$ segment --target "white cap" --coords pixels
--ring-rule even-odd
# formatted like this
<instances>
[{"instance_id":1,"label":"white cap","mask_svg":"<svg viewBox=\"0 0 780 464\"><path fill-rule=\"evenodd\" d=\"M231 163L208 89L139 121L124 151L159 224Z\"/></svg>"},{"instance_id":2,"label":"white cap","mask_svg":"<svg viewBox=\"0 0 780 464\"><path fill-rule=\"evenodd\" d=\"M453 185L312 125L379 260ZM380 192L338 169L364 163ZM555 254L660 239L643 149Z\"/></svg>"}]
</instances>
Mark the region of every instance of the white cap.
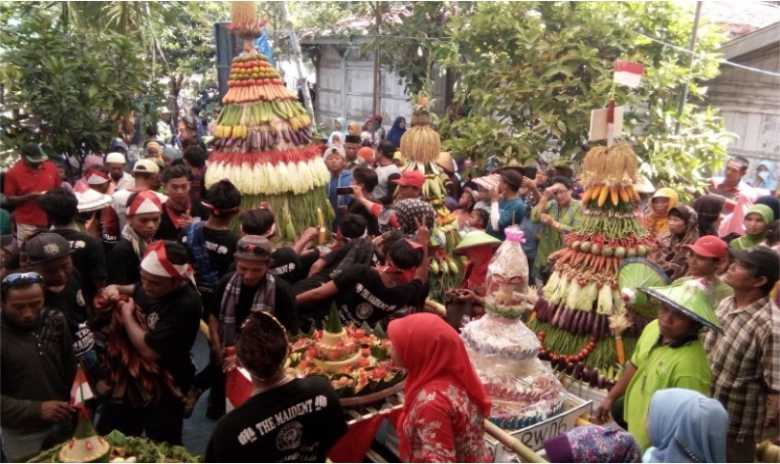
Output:
<instances>
[{"instance_id":1,"label":"white cap","mask_svg":"<svg viewBox=\"0 0 780 464\"><path fill-rule=\"evenodd\" d=\"M126 160L124 155L122 153L118 152L111 152L106 155L105 163L109 163L122 164L126 164Z\"/></svg>"},{"instance_id":2,"label":"white cap","mask_svg":"<svg viewBox=\"0 0 780 464\"><path fill-rule=\"evenodd\" d=\"M99 210L111 204L112 200L111 196L103 194L93 189L89 188L81 192L76 192L75 194L78 201L78 205L77 208L79 213L91 212Z\"/></svg>"},{"instance_id":3,"label":"white cap","mask_svg":"<svg viewBox=\"0 0 780 464\"><path fill-rule=\"evenodd\" d=\"M133 168L133 173L139 173L158 174L160 170L158 164L154 161L152 159L146 158L137 161Z\"/></svg>"}]
</instances>

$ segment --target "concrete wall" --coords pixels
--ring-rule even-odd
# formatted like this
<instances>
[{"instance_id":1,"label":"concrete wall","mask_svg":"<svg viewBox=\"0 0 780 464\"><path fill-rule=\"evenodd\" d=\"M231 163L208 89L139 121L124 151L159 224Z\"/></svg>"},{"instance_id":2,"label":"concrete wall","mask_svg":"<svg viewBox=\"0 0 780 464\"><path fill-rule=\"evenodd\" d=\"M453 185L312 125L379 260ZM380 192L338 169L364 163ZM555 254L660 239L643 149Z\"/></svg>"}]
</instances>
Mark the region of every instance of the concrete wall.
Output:
<instances>
[{"instance_id":1,"label":"concrete wall","mask_svg":"<svg viewBox=\"0 0 780 464\"><path fill-rule=\"evenodd\" d=\"M724 64L721 68L721 75L710 83L708 91L709 102L721 110L727 129L737 134L738 138L729 146L729 152L734 155L742 155L751 160L751 166L747 178L750 183L755 179L755 169L763 162L770 170L776 182L780 177L780 78L745 70ZM729 61L773 72L780 72L780 43L775 35L775 41L756 41L759 37L751 37L752 34L724 46L724 54ZM762 46L757 49L750 49L750 39Z\"/></svg>"},{"instance_id":2,"label":"concrete wall","mask_svg":"<svg viewBox=\"0 0 780 464\"><path fill-rule=\"evenodd\" d=\"M360 46L334 45L322 45L320 49L317 76L318 89L316 107L318 121L326 128L332 127L332 119L340 117L348 121L358 121L362 123L372 115L373 93L373 54L361 53ZM411 114L411 106L397 75L384 68L381 71L381 89L380 110L385 128L388 130L397 116L405 116L409 121Z\"/></svg>"}]
</instances>

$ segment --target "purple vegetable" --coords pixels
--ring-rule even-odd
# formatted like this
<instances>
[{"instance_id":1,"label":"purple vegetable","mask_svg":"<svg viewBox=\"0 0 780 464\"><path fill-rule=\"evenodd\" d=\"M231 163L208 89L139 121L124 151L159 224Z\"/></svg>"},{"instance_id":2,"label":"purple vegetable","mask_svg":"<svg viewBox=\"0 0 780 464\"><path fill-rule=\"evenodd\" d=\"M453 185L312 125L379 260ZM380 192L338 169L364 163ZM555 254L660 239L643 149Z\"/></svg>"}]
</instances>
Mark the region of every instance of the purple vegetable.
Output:
<instances>
[{"instance_id":1,"label":"purple vegetable","mask_svg":"<svg viewBox=\"0 0 780 464\"><path fill-rule=\"evenodd\" d=\"M563 308L560 306L556 306L554 310L553 315L551 322L552 326L558 327L558 325L559 321L562 316L563 312Z\"/></svg>"},{"instance_id":2,"label":"purple vegetable","mask_svg":"<svg viewBox=\"0 0 780 464\"><path fill-rule=\"evenodd\" d=\"M580 313L580 311L567 308L570 315L566 324L565 330L569 332L575 332L576 323Z\"/></svg>"},{"instance_id":3,"label":"purple vegetable","mask_svg":"<svg viewBox=\"0 0 780 464\"><path fill-rule=\"evenodd\" d=\"M584 366L582 362L578 362L575 366L574 370L573 375L576 379L581 379L583 372L583 370Z\"/></svg>"}]
</instances>

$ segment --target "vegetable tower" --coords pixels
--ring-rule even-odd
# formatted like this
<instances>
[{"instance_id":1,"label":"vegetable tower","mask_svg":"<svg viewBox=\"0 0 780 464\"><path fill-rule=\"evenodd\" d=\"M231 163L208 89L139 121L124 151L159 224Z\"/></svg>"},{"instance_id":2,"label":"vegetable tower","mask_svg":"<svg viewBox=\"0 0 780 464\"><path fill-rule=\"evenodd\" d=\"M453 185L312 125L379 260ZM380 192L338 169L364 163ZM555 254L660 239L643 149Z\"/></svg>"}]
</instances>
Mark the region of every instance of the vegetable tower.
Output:
<instances>
[{"instance_id":1,"label":"vegetable tower","mask_svg":"<svg viewBox=\"0 0 780 464\"><path fill-rule=\"evenodd\" d=\"M431 203L436 212L436 223L432 235L432 244L437 247L432 257L431 271L434 275L432 294L435 298L441 298L443 290L457 286L461 279L462 267L457 260L453 259L453 251L459 240L456 218L444 205L446 190L445 184L449 179L440 166L436 163L441 151L441 142L439 134L431 127L431 115L428 109L428 97L420 94L414 106L410 127L401 138L400 145L401 154L407 161L402 170L416 170L425 174L425 182L422 189L423 198Z\"/></svg>"},{"instance_id":2,"label":"vegetable tower","mask_svg":"<svg viewBox=\"0 0 780 464\"><path fill-rule=\"evenodd\" d=\"M633 187L637 173L637 158L629 144L621 143L608 147L594 147L584 157L582 182L586 189L581 201L585 217L581 225L565 239L566 247L551 255L555 270L542 291L544 297L536 307L535 320L530 323L544 345L539 357L551 360L554 366L602 388L609 386L615 379L614 365L623 364L633 349L635 338L622 335L631 324L618 287L617 274L623 258L646 255L654 242L639 223L634 213L640 199Z\"/></svg>"},{"instance_id":3,"label":"vegetable tower","mask_svg":"<svg viewBox=\"0 0 780 464\"><path fill-rule=\"evenodd\" d=\"M231 27L244 39L244 51L233 59L228 83L229 89L223 98L224 105L213 131L215 141L209 159L205 182L208 187L222 179L229 179L242 193L242 208L252 208L267 201L276 213L281 239L292 240L305 228L318 222L318 209L330 221L333 215L326 196L325 188L330 176L321 156L322 146L312 143L311 118L299 102L296 95L286 88L279 74L253 46L253 38L259 34L264 23L256 19L254 3L250 2L233 2Z\"/></svg>"}]
</instances>

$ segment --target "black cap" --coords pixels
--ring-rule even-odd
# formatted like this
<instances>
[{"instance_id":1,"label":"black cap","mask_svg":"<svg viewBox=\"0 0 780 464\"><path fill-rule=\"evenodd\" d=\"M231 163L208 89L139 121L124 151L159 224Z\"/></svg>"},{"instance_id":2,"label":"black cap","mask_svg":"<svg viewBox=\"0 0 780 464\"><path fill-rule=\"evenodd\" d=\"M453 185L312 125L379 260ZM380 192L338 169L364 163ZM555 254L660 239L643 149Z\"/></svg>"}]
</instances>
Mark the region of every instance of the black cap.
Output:
<instances>
[{"instance_id":1,"label":"black cap","mask_svg":"<svg viewBox=\"0 0 780 464\"><path fill-rule=\"evenodd\" d=\"M44 162L47 158L47 156L42 149L39 144L33 143L28 143L22 147L21 151L22 155L28 162L33 163L40 163Z\"/></svg>"},{"instance_id":2,"label":"black cap","mask_svg":"<svg viewBox=\"0 0 780 464\"><path fill-rule=\"evenodd\" d=\"M361 142L361 137L358 135L351 135L351 134L345 136L345 143L360 144Z\"/></svg>"},{"instance_id":3,"label":"black cap","mask_svg":"<svg viewBox=\"0 0 780 464\"><path fill-rule=\"evenodd\" d=\"M735 260L747 264L752 268L753 272L756 277L766 277L769 284L774 284L780 277L780 255L773 250L765 246L758 246L750 250L731 250L731 253Z\"/></svg>"},{"instance_id":4,"label":"black cap","mask_svg":"<svg viewBox=\"0 0 780 464\"><path fill-rule=\"evenodd\" d=\"M38 264L65 257L70 255L71 251L69 242L59 234L47 232L37 234L25 241L22 247L22 253L26 260L27 264L32 265Z\"/></svg>"}]
</instances>

